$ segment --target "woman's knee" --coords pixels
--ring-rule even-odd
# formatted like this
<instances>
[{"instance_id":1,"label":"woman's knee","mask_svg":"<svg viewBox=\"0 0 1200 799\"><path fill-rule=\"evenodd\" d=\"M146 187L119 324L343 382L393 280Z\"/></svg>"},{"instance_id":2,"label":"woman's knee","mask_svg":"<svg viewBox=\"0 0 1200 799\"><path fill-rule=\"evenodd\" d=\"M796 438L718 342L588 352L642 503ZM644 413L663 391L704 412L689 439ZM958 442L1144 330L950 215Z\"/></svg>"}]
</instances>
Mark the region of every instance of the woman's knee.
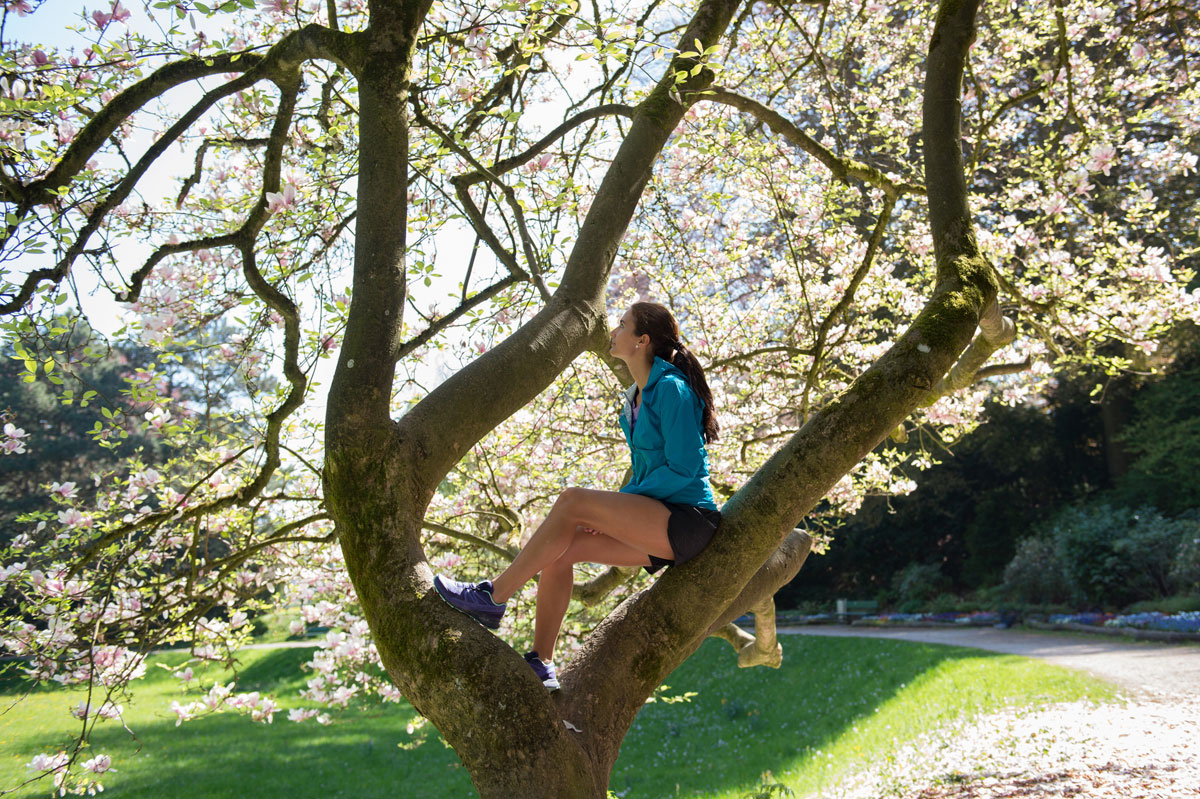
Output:
<instances>
[{"instance_id":1,"label":"woman's knee","mask_svg":"<svg viewBox=\"0 0 1200 799\"><path fill-rule=\"evenodd\" d=\"M587 500L587 490L575 487L570 487L562 491L555 502L555 510L570 517L578 516L580 511L583 507Z\"/></svg>"}]
</instances>

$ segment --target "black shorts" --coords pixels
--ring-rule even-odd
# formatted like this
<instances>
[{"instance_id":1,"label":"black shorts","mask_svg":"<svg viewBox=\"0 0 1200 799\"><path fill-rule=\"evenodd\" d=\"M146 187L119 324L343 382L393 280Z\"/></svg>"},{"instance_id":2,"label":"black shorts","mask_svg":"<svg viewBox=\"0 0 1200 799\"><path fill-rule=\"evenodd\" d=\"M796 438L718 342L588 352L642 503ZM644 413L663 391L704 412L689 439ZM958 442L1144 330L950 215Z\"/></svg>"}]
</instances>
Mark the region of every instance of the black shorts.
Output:
<instances>
[{"instance_id":1,"label":"black shorts","mask_svg":"<svg viewBox=\"0 0 1200 799\"><path fill-rule=\"evenodd\" d=\"M675 557L671 560L649 555L650 565L645 567L648 572L653 574L665 566L682 564L696 556L708 545L714 534L721 519L720 511L658 500L670 510L667 533L668 539Z\"/></svg>"}]
</instances>

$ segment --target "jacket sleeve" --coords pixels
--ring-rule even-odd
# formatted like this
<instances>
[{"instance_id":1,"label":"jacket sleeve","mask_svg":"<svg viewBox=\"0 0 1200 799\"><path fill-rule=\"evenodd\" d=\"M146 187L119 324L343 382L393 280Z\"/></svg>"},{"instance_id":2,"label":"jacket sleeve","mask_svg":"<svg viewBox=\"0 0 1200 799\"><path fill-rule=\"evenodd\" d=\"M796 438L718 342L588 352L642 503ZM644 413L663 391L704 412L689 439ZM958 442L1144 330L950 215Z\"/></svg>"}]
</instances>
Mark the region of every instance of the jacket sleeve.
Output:
<instances>
[{"instance_id":1,"label":"jacket sleeve","mask_svg":"<svg viewBox=\"0 0 1200 799\"><path fill-rule=\"evenodd\" d=\"M659 380L656 390L655 406L664 440L664 452L666 464L650 471L637 487L637 492L660 498L668 498L693 485L703 466L703 439L697 417L696 408L697 400L688 386L682 380Z\"/></svg>"}]
</instances>

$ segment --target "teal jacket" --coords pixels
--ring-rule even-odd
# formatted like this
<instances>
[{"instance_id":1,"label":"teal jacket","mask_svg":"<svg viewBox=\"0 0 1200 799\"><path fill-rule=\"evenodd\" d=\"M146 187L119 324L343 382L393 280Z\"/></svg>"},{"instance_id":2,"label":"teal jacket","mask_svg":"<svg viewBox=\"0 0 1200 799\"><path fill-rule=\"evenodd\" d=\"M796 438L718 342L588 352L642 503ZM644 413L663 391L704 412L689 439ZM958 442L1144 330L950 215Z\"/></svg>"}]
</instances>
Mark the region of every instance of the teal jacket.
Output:
<instances>
[{"instance_id":1,"label":"teal jacket","mask_svg":"<svg viewBox=\"0 0 1200 799\"><path fill-rule=\"evenodd\" d=\"M684 374L676 367L656 356L643 394L636 425L632 425L632 405L637 389L636 383L626 391L619 421L631 450L632 478L620 491L713 510L717 509L708 477L707 453L704 444L702 421L703 403L691 388Z\"/></svg>"}]
</instances>

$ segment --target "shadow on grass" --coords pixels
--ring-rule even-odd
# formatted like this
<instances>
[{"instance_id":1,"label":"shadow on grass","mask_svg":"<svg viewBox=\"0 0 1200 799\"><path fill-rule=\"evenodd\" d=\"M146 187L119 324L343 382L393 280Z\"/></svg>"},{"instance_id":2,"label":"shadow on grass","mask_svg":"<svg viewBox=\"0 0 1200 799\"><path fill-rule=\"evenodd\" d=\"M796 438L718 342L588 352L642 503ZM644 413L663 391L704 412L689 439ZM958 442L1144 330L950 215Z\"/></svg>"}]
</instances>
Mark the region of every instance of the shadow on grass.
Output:
<instances>
[{"instance_id":1,"label":"shadow on grass","mask_svg":"<svg viewBox=\"0 0 1200 799\"><path fill-rule=\"evenodd\" d=\"M246 665L238 669L238 691L249 691L272 692L278 694L297 691L304 687L312 673L302 669L303 664L307 663L313 658L314 649L305 649L286 648L267 650L267 654L257 657Z\"/></svg>"},{"instance_id":2,"label":"shadow on grass","mask_svg":"<svg viewBox=\"0 0 1200 799\"><path fill-rule=\"evenodd\" d=\"M1049 699L1080 692L1080 678L1015 657L944 646L889 640L796 637L786 639L783 668L738 670L734 653L725 643L710 639L668 679L668 697L697 691L691 702L647 704L630 730L611 778L611 789L623 799L658 799L671 796L744 796L766 770L800 789L811 777L873 753L887 752L938 722L1009 701L1032 701L1042 691ZM161 684L136 697L130 722L138 737L135 741L116 725L97 727L90 752L111 754L118 772L105 781L111 795L149 799L163 797L325 799L332 797L430 799L477 796L457 757L430 727L416 736L423 744L402 750L398 745L415 742L404 727L414 714L406 703L370 712L347 712L332 726L289 722L283 710L269 726L232 714L202 718L177 728L167 707L172 693ZM285 700L306 677L298 670L311 651L276 650L248 655L240 674L238 691L261 690ZM3 745L27 756L47 749L54 731L33 729L50 708L47 703L7 734ZM48 783L36 790L24 789L15 799L46 796ZM216 669L204 684L222 676ZM173 681L167 669L156 670Z\"/></svg>"},{"instance_id":3,"label":"shadow on grass","mask_svg":"<svg viewBox=\"0 0 1200 799\"><path fill-rule=\"evenodd\" d=\"M117 771L104 780L107 795L153 799L164 797L201 797L205 799L327 799L331 797L433 799L476 796L457 756L432 733L423 745L408 751L397 746L413 739L404 731L412 710L406 705L372 716L351 712L333 725L321 726L310 720L299 724L287 721L286 712L277 714L274 724L255 724L245 717L231 714L201 718L178 727L170 720L135 723L136 741L117 726L98 727L92 738L91 752L112 755ZM33 753L46 744L33 735L26 741L20 737L4 743ZM44 782L36 791L32 785L11 796L18 799L46 796L50 785Z\"/></svg>"},{"instance_id":4,"label":"shadow on grass","mask_svg":"<svg viewBox=\"0 0 1200 799\"><path fill-rule=\"evenodd\" d=\"M1023 660L969 649L908 642L794 637L786 638L784 664L778 671L759 668L738 670L734 653L724 643L710 639L667 680L670 696L694 690L698 695L687 703L646 705L631 729L611 778L610 789L624 799L676 796L745 795L767 770L779 781L818 783L857 756L881 749L889 752L892 737L902 741L921 732L923 727L954 718L974 707L1001 704L1010 687L988 684L983 675L995 673L995 658L1006 658L1019 672Z\"/></svg>"}]
</instances>

